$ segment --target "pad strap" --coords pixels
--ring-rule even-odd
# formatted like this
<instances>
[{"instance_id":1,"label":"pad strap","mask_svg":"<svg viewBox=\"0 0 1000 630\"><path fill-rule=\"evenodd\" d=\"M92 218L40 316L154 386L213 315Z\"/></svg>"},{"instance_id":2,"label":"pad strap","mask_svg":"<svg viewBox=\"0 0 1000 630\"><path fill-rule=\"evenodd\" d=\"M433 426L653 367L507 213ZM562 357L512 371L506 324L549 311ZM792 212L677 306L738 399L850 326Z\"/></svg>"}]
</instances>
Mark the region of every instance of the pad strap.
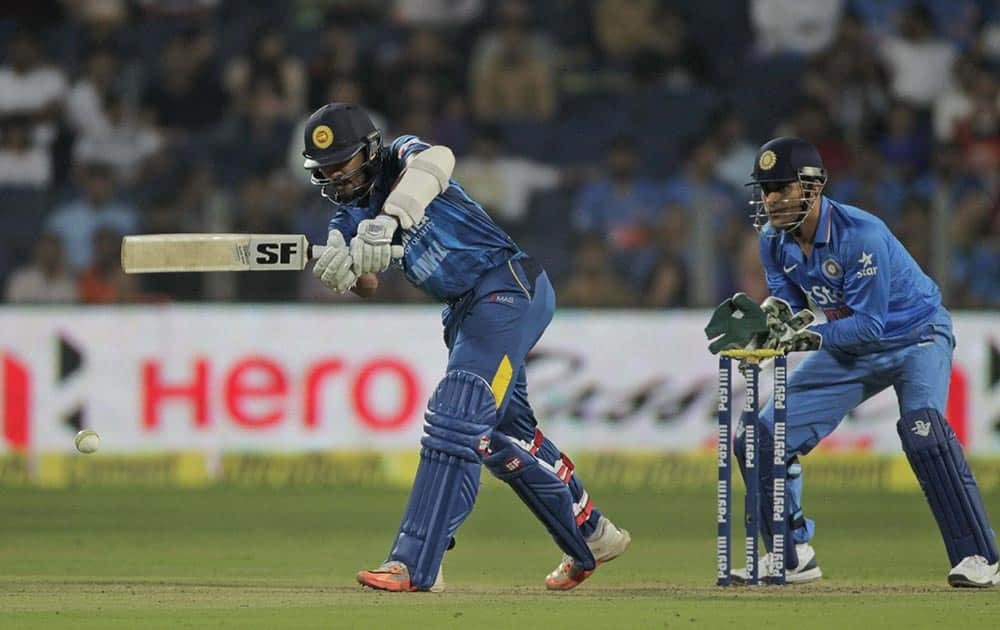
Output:
<instances>
[{"instance_id":1,"label":"pad strap","mask_svg":"<svg viewBox=\"0 0 1000 630\"><path fill-rule=\"evenodd\" d=\"M515 492L543 524L563 552L576 559L583 569L590 570L595 567L595 559L580 529L593 512L593 503L586 491L582 491L580 498L575 501L570 486L574 467L569 458L562 454L554 463L549 463L536 456L544 441L541 431L536 429L532 443L524 443L497 431L493 432L489 452L484 463L495 476L509 484Z\"/></svg>"}]
</instances>

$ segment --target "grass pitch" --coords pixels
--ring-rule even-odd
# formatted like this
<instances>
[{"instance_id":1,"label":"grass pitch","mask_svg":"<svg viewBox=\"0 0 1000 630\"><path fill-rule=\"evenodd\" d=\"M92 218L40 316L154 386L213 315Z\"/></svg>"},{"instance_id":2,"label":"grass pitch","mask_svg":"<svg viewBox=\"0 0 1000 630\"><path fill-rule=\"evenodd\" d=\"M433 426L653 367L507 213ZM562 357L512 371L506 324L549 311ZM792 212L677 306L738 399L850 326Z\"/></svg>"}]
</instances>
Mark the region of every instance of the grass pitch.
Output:
<instances>
[{"instance_id":1,"label":"grass pitch","mask_svg":"<svg viewBox=\"0 0 1000 630\"><path fill-rule=\"evenodd\" d=\"M956 590L946 586L947 559L932 518L920 494L811 493L806 506L819 523L815 543L826 579L805 587L714 588L714 490L650 495L594 488L597 505L633 534L633 548L572 593L545 593L542 580L561 558L547 534L509 490L492 481L485 485L474 513L459 532L457 547L445 556L446 593L394 594L361 590L353 580L357 569L377 565L386 555L407 496L400 490L326 488L260 489L217 487L201 490L86 488L54 491L29 488L0 488L0 628L187 628L192 627L293 628L676 628L772 625L841 628L977 627L1000 614L1000 590ZM1000 519L1000 493L985 496L992 518Z\"/></svg>"}]
</instances>

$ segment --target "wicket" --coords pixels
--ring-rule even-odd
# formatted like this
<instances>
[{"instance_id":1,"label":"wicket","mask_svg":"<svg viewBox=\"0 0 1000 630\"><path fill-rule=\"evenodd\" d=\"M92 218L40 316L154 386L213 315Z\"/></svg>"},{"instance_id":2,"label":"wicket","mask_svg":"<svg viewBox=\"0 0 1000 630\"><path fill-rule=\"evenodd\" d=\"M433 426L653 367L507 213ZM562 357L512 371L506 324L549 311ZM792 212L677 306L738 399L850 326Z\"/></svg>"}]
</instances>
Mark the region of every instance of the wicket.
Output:
<instances>
[{"instance_id":1,"label":"wicket","mask_svg":"<svg viewBox=\"0 0 1000 630\"><path fill-rule=\"evenodd\" d=\"M774 357L774 398L773 457L771 463L773 480L771 513L772 525L772 558L770 575L764 576L764 583L783 585L785 581L785 563L784 552L787 523L785 514L786 450L786 404L787 358L782 350L730 350L720 352L718 379L718 472L717 495L717 585L726 586L732 584L731 565L731 533L732 368L732 359L738 359L746 383L744 436L745 452L744 464L746 493L745 500L745 550L748 584L759 584L758 545L761 513L760 494L759 430L760 426L758 398L760 366L759 362L766 358Z\"/></svg>"}]
</instances>

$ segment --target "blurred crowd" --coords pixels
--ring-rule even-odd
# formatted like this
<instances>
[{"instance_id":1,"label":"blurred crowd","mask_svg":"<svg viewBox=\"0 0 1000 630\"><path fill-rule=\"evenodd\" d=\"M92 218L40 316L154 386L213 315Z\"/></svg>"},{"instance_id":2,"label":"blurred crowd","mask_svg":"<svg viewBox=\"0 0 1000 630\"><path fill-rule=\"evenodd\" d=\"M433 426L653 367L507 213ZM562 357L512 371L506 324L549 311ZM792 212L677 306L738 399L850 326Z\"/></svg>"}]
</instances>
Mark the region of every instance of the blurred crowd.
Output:
<instances>
[{"instance_id":1,"label":"blurred crowd","mask_svg":"<svg viewBox=\"0 0 1000 630\"><path fill-rule=\"evenodd\" d=\"M458 158L455 178L550 272L562 305L657 308L710 306L739 288L760 299L766 294L744 188L758 144L776 135L797 135L817 144L830 174L828 195L881 216L940 285L951 308L1000 307L1000 6L994 0L317 0L35 0L0 13L0 286L6 303L93 303L213 300L267 302L351 300L330 295L309 273L123 275L118 262L121 235L145 232L301 233L323 243L332 206L310 185L301 164L301 125L311 111L327 101L356 101L367 108L387 139L407 132L452 147ZM424 301L396 272L388 272L377 299L396 302Z\"/></svg>"}]
</instances>

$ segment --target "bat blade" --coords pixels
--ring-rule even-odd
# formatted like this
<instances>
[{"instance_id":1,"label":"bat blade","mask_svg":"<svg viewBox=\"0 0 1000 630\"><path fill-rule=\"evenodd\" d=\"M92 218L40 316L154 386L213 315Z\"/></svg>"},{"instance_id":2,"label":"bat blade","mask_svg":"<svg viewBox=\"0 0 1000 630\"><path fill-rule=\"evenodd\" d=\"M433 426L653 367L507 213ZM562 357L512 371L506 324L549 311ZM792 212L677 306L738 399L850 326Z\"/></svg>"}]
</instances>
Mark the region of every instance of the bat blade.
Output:
<instances>
[{"instance_id":1,"label":"bat blade","mask_svg":"<svg viewBox=\"0 0 1000 630\"><path fill-rule=\"evenodd\" d=\"M131 235L123 237L121 252L122 269L127 273L238 271L273 270L302 270L312 255L318 255L322 248L311 247L304 235L282 234L192 234L165 234Z\"/></svg>"}]
</instances>

